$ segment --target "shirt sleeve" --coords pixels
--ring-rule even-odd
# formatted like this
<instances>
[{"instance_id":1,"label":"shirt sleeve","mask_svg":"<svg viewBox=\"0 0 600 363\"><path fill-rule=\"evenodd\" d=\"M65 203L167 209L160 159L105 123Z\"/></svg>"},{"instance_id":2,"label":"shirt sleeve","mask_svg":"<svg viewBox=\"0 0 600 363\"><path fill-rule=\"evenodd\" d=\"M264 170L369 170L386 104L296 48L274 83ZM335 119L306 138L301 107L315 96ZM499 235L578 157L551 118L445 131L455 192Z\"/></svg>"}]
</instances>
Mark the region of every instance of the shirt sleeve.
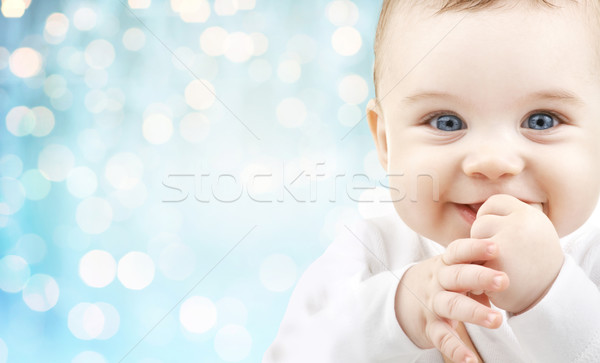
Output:
<instances>
[{"instance_id":1,"label":"shirt sleeve","mask_svg":"<svg viewBox=\"0 0 600 363\"><path fill-rule=\"evenodd\" d=\"M531 309L521 315L509 316L508 322L520 343L529 356L540 362L600 362L600 294L599 287L570 256L566 255L565 261L553 285L543 299Z\"/></svg>"},{"instance_id":2,"label":"shirt sleeve","mask_svg":"<svg viewBox=\"0 0 600 363\"><path fill-rule=\"evenodd\" d=\"M395 315L395 296L399 281L405 272L414 262L391 271L384 266L386 258L380 254L384 249L377 245L377 237L373 228L364 227L354 231L348 230L335 240L323 255L310 266L299 281L293 293L276 338L264 356L263 363L282 362L389 362L393 361L412 362L424 351L413 344L400 327Z\"/></svg>"}]
</instances>

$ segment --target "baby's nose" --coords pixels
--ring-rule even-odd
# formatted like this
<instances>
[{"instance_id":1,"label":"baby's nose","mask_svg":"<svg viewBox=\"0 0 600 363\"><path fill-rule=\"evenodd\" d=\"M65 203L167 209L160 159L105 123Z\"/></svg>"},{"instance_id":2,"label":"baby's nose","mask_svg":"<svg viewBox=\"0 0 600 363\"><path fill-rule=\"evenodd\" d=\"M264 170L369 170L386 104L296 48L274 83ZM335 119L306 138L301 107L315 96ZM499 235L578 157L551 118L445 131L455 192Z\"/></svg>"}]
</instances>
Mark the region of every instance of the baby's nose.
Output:
<instances>
[{"instance_id":1,"label":"baby's nose","mask_svg":"<svg viewBox=\"0 0 600 363\"><path fill-rule=\"evenodd\" d=\"M506 176L513 176L519 174L523 169L525 165L524 161L510 145L504 144L484 143L486 144L470 152L464 159L462 165L464 173L468 176L477 177L483 177L494 180Z\"/></svg>"}]
</instances>

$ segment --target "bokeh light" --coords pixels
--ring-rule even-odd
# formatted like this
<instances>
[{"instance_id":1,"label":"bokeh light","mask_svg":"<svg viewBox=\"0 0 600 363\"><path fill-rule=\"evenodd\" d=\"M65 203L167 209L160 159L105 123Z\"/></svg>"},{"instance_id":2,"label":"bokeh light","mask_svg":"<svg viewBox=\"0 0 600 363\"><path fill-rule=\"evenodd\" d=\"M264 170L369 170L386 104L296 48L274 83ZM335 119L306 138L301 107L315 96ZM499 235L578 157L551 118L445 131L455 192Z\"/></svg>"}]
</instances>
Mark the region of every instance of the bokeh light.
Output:
<instances>
[{"instance_id":1,"label":"bokeh light","mask_svg":"<svg viewBox=\"0 0 600 363\"><path fill-rule=\"evenodd\" d=\"M198 334L207 332L209 330L216 324L217 318L217 311L215 306L211 300L205 297L199 296L192 296L183 302L179 310L179 320L183 327L189 332Z\"/></svg>"},{"instance_id":2,"label":"bokeh light","mask_svg":"<svg viewBox=\"0 0 600 363\"><path fill-rule=\"evenodd\" d=\"M35 76L41 71L43 62L41 54L34 49L27 47L16 49L11 55L9 59L9 66L12 73L16 76L22 78L27 78Z\"/></svg>"},{"instance_id":3,"label":"bokeh light","mask_svg":"<svg viewBox=\"0 0 600 363\"><path fill-rule=\"evenodd\" d=\"M277 331L291 293L302 272L352 217L378 213L341 196L346 186L339 179L337 200L330 203L334 173L361 172L378 179L381 171L363 116L366 102L372 95L372 52L368 51L375 29L378 7L348 0L263 2L254 0L130 0L113 3L66 0L56 2L4 0L2 12L12 3L14 19L5 19L7 37L0 41L0 126L3 130L0 157L0 231L3 253L0 257L0 293L6 320L0 327L0 361L96 363L117 361L132 350L124 360L148 363L197 360L236 362L258 362ZM226 203L215 198L242 192L238 200ZM214 269L215 264L249 231L239 245ZM316 201L299 204L290 193L304 200L316 193ZM303 171L288 192L282 186ZM380 189L359 198L379 198ZM272 178L252 177L272 173Z\"/></svg>"},{"instance_id":4,"label":"bokeh light","mask_svg":"<svg viewBox=\"0 0 600 363\"><path fill-rule=\"evenodd\" d=\"M60 290L58 285L55 280L51 276L44 274L36 274L31 276L23 289L23 299L27 306L34 311L43 312L50 310L57 304L59 298Z\"/></svg>"}]
</instances>

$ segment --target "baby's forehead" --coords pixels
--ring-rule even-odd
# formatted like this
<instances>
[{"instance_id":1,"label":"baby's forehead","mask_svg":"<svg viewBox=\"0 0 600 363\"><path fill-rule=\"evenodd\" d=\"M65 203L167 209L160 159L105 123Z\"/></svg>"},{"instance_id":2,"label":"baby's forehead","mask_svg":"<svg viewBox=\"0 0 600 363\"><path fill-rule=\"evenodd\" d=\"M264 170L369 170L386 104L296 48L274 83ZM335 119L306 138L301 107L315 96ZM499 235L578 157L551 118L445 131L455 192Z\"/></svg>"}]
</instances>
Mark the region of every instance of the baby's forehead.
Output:
<instances>
[{"instance_id":1,"label":"baby's forehead","mask_svg":"<svg viewBox=\"0 0 600 363\"><path fill-rule=\"evenodd\" d=\"M596 75L600 75L600 1L594 0L585 0L581 1L571 0L554 1L534 0L522 1L517 4L513 2L491 0L475 3L487 5L466 7L474 1L454 0L425 0L418 2L397 0L393 1L385 0L382 9L375 42L375 83L379 75L385 77L387 67L382 67L383 59L389 54L389 50L400 47L405 43L422 35L417 33L422 30L421 24L446 17L450 17L460 20L472 14L484 13L487 18L498 18L504 16L508 11L517 9L533 18L537 15L543 14L554 15L562 11L572 15L573 22L587 25L588 33L594 38L593 45L596 51L593 61L596 65ZM466 42L479 34L469 34L459 33ZM403 62L397 57L390 62ZM521 41L521 35L514 38L516 42ZM453 27L449 25L448 34L452 31ZM554 41L549 37L548 42ZM534 19L531 26L535 26ZM523 21L529 21L526 17ZM458 20L456 26L460 26ZM454 33L454 37L460 36ZM524 38L528 34L522 34ZM443 36L439 41L443 42ZM446 8L445 4L451 6Z\"/></svg>"}]
</instances>

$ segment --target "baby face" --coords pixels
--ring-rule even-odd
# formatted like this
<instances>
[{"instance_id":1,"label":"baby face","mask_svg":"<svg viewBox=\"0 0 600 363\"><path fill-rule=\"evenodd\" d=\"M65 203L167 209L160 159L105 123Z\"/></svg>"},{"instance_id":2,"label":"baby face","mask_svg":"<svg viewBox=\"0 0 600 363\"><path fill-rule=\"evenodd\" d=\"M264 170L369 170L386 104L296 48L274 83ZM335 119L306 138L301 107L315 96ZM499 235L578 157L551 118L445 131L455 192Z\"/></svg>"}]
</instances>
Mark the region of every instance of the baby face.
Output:
<instances>
[{"instance_id":1,"label":"baby face","mask_svg":"<svg viewBox=\"0 0 600 363\"><path fill-rule=\"evenodd\" d=\"M380 74L380 104L368 116L382 163L387 170L395 207L400 216L413 230L444 245L456 239L468 237L478 206L493 194L509 194L525 202L542 208L561 237L581 226L591 214L598 199L600 180L600 83L597 50L598 37L583 20L583 11L566 2L562 9L516 6L512 9L444 13L440 15L424 14L401 15L402 21L392 21L385 44L383 68Z\"/></svg>"}]
</instances>

